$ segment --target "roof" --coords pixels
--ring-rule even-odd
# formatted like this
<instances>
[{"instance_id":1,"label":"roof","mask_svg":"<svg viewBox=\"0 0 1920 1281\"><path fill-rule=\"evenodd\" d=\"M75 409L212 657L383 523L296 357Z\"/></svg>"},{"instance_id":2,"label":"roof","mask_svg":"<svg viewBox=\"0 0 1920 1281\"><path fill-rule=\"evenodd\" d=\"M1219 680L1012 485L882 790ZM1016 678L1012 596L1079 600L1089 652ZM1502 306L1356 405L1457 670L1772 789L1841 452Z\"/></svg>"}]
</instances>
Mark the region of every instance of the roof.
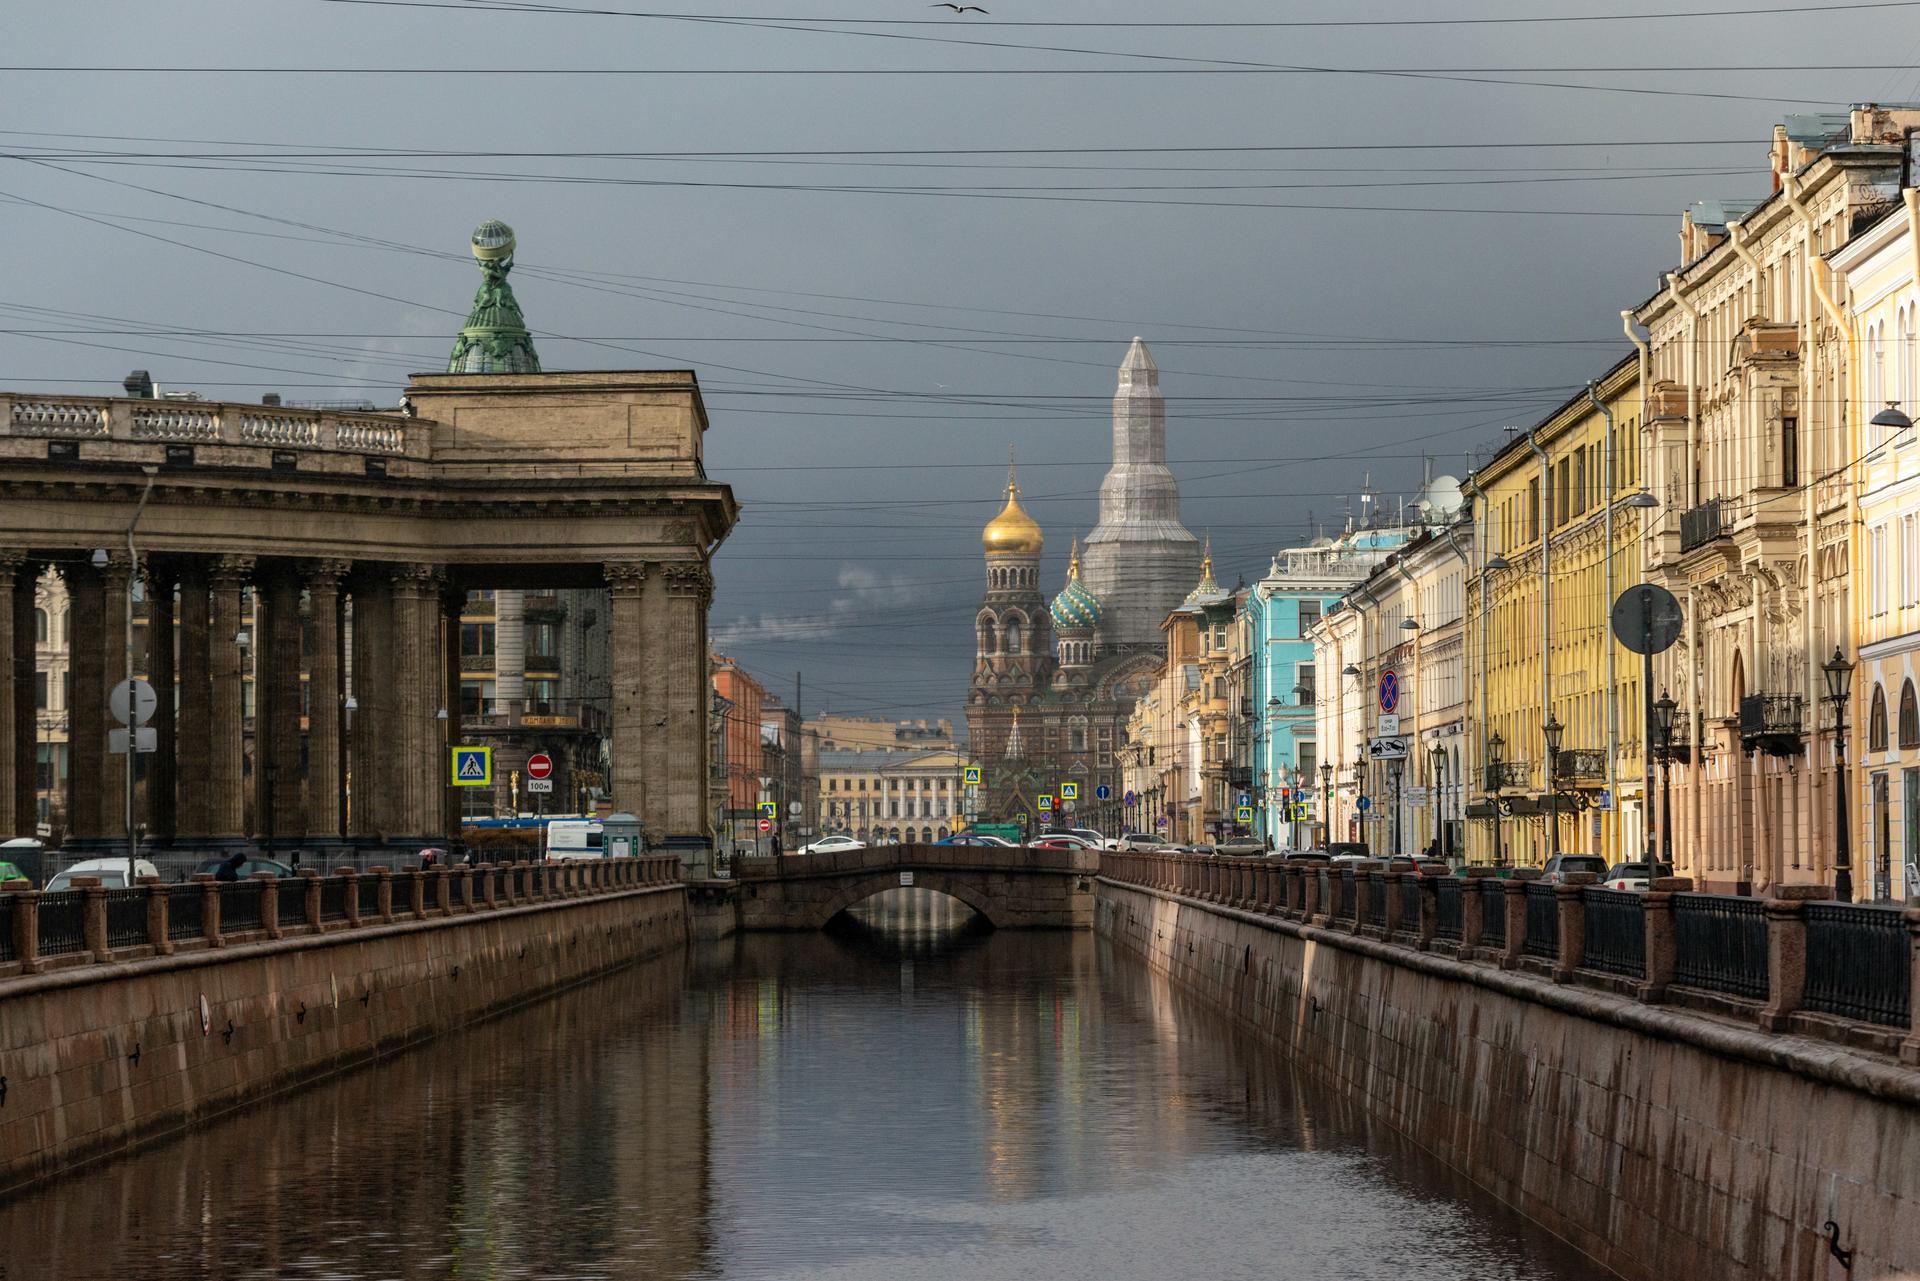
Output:
<instances>
[{"instance_id":1,"label":"roof","mask_svg":"<svg viewBox=\"0 0 1920 1281\"><path fill-rule=\"evenodd\" d=\"M825 750L818 753L820 772L892 772L937 766L950 766L957 769L965 755L952 747L918 752Z\"/></svg>"}]
</instances>

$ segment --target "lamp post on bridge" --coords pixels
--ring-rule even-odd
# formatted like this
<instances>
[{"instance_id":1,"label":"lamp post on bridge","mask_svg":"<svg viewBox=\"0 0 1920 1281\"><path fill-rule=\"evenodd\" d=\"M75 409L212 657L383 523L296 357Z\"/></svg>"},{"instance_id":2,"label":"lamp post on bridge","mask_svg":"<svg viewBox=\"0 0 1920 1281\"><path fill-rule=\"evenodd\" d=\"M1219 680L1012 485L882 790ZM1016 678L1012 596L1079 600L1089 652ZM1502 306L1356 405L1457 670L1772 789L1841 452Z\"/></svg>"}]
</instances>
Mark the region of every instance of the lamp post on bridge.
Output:
<instances>
[{"instance_id":1,"label":"lamp post on bridge","mask_svg":"<svg viewBox=\"0 0 1920 1281\"><path fill-rule=\"evenodd\" d=\"M1835 817L1836 821L1835 898L1842 902L1853 902L1850 838L1847 809L1845 757L1846 710L1854 664L1846 660L1841 650L1836 646L1832 659L1822 666L1829 698L1835 706L1835 740L1836 758Z\"/></svg>"}]
</instances>

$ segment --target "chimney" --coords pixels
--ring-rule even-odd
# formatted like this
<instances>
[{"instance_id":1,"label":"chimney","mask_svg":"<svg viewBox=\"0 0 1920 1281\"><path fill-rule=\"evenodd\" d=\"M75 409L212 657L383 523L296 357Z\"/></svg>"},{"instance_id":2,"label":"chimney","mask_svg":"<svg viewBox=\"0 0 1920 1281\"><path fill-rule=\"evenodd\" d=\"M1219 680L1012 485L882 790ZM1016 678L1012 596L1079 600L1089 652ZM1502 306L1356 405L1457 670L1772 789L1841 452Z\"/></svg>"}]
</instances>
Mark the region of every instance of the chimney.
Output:
<instances>
[{"instance_id":1,"label":"chimney","mask_svg":"<svg viewBox=\"0 0 1920 1281\"><path fill-rule=\"evenodd\" d=\"M129 373L123 381L123 388L129 398L144 399L153 399L155 394L154 385L148 371L143 369L136 369Z\"/></svg>"},{"instance_id":2,"label":"chimney","mask_svg":"<svg viewBox=\"0 0 1920 1281\"><path fill-rule=\"evenodd\" d=\"M282 398L280 393L276 392L270 392L262 395L261 400L263 406L278 407L282 405Z\"/></svg>"}]
</instances>

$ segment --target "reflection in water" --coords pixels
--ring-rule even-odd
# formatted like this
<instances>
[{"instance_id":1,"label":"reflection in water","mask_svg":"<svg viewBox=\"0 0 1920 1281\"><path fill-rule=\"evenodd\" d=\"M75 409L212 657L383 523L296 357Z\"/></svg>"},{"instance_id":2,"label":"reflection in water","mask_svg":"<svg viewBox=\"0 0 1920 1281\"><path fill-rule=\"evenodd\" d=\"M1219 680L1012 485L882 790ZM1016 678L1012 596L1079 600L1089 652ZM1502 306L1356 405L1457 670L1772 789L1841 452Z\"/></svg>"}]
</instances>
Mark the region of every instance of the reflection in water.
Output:
<instances>
[{"instance_id":1,"label":"reflection in water","mask_svg":"<svg viewBox=\"0 0 1920 1281\"><path fill-rule=\"evenodd\" d=\"M1285 1064L1084 935L985 932L953 900L915 889L869 901L833 934L747 937L621 973L340 1080L310 1087L132 1158L100 1166L0 1206L0 1275L60 1281L267 1278L793 1278L797 1281L1029 1281L1037 1274L1165 1281L1170 1267L1197 1278L1579 1279L1601 1273L1291 1076Z\"/></svg>"}]
</instances>

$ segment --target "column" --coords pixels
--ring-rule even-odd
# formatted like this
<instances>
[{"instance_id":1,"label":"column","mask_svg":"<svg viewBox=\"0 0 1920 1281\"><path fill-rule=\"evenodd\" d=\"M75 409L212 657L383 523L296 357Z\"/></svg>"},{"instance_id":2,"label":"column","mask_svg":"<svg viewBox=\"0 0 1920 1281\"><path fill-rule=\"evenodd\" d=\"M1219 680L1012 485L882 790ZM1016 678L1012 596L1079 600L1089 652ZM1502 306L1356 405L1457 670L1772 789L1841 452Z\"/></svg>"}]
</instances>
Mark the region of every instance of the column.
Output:
<instances>
[{"instance_id":1,"label":"column","mask_svg":"<svg viewBox=\"0 0 1920 1281\"><path fill-rule=\"evenodd\" d=\"M443 826L440 785L446 771L440 722L435 718L440 696L438 652L441 572L436 566L414 564L397 567L394 577L395 658L393 680L397 701L394 718L397 746L394 777L398 787L398 807L391 834L410 840L428 840Z\"/></svg>"},{"instance_id":2,"label":"column","mask_svg":"<svg viewBox=\"0 0 1920 1281\"><path fill-rule=\"evenodd\" d=\"M32 664L29 652L24 695L18 669L18 648L14 640L17 623L15 583L30 572L25 555L15 550L0 551L0 831L19 835L31 831L29 816L34 814L31 791L26 809L20 808L20 797L16 786L19 737L16 731L17 718L31 719L34 713L32 693Z\"/></svg>"},{"instance_id":3,"label":"column","mask_svg":"<svg viewBox=\"0 0 1920 1281\"><path fill-rule=\"evenodd\" d=\"M308 736L306 809L308 837L319 844L339 844L346 835L343 807L344 743L341 720L344 700L342 677L341 581L352 566L344 560L323 560L309 566L307 580L310 608L312 650L309 659L308 698Z\"/></svg>"},{"instance_id":4,"label":"column","mask_svg":"<svg viewBox=\"0 0 1920 1281\"><path fill-rule=\"evenodd\" d=\"M461 723L460 627L466 592L447 586L440 595L440 616L437 630L440 695L438 707L446 710L446 720L435 722L443 728L442 749L464 742ZM443 804L442 830L451 837L461 829L462 806L469 790L451 787L451 750L441 750L439 758L439 791Z\"/></svg>"},{"instance_id":5,"label":"column","mask_svg":"<svg viewBox=\"0 0 1920 1281\"><path fill-rule=\"evenodd\" d=\"M245 838L244 745L245 677L243 651L235 642L241 626L243 591L255 565L251 557L223 556L214 561L209 578L210 611L209 666L211 677L207 836L235 843Z\"/></svg>"},{"instance_id":6,"label":"column","mask_svg":"<svg viewBox=\"0 0 1920 1281\"><path fill-rule=\"evenodd\" d=\"M304 838L303 783L300 767L301 666L302 630L299 609L300 583L291 566L275 563L263 569L255 595L255 712L254 833L269 845L296 845Z\"/></svg>"},{"instance_id":7,"label":"column","mask_svg":"<svg viewBox=\"0 0 1920 1281\"><path fill-rule=\"evenodd\" d=\"M362 565L352 583L352 677L350 691L356 704L352 725L349 788L353 835L372 842L391 830L396 789L395 762L394 682L392 577L385 567Z\"/></svg>"},{"instance_id":8,"label":"column","mask_svg":"<svg viewBox=\"0 0 1920 1281\"><path fill-rule=\"evenodd\" d=\"M668 673L665 708L667 759L667 835L711 844L703 796L707 771L707 719L709 708L707 621L713 579L705 564L670 564L663 568L668 601L664 655Z\"/></svg>"},{"instance_id":9,"label":"column","mask_svg":"<svg viewBox=\"0 0 1920 1281\"><path fill-rule=\"evenodd\" d=\"M177 720L175 678L174 599L176 571L169 562L149 560L146 581L147 624L145 666L148 680L156 692L156 709L151 723L156 735L155 751L145 758L145 794L144 817L150 839L169 840L176 834Z\"/></svg>"},{"instance_id":10,"label":"column","mask_svg":"<svg viewBox=\"0 0 1920 1281\"><path fill-rule=\"evenodd\" d=\"M611 675L610 680L611 791L615 807L640 816L650 841L658 841L665 832L664 815L657 814L648 789L643 746L648 739L646 667L665 655L649 653L644 633L647 622L645 588L648 577L647 566L641 562L609 562L604 566L610 592Z\"/></svg>"},{"instance_id":11,"label":"column","mask_svg":"<svg viewBox=\"0 0 1920 1281\"><path fill-rule=\"evenodd\" d=\"M122 839L126 824L126 778L133 754L108 752L107 733L120 726L107 707L111 689L123 680L127 659L127 628L134 568L123 556L112 557L101 575L103 602L103 624L99 633L74 632L75 636L92 639L69 646L76 655L82 646L99 654L101 679L94 702L100 726L96 734L99 769L96 786L97 836ZM76 687L75 700L79 704L84 697Z\"/></svg>"},{"instance_id":12,"label":"column","mask_svg":"<svg viewBox=\"0 0 1920 1281\"><path fill-rule=\"evenodd\" d=\"M213 676L210 645L215 634L211 626L208 564L204 558L194 557L179 568L178 620L179 624L178 703L172 759L176 793L175 835L190 838L205 837L212 829ZM231 646L230 631L225 642Z\"/></svg>"},{"instance_id":13,"label":"column","mask_svg":"<svg viewBox=\"0 0 1920 1281\"><path fill-rule=\"evenodd\" d=\"M36 611L36 586L44 566L38 562L28 562L15 571L11 606L0 596L0 609L11 608L15 710L13 722L13 775L0 773L0 789L11 788L16 818L22 822L37 822L37 757L39 705L37 696ZM22 835L30 829L20 827Z\"/></svg>"},{"instance_id":14,"label":"column","mask_svg":"<svg viewBox=\"0 0 1920 1281\"><path fill-rule=\"evenodd\" d=\"M67 563L62 568L69 595L69 688L67 692L69 765L66 831L69 839L98 837L101 833L100 805L101 787L101 759L105 746L105 715L104 657L97 643L72 643L71 637L97 640L104 625L103 581L99 573L84 563Z\"/></svg>"}]
</instances>

